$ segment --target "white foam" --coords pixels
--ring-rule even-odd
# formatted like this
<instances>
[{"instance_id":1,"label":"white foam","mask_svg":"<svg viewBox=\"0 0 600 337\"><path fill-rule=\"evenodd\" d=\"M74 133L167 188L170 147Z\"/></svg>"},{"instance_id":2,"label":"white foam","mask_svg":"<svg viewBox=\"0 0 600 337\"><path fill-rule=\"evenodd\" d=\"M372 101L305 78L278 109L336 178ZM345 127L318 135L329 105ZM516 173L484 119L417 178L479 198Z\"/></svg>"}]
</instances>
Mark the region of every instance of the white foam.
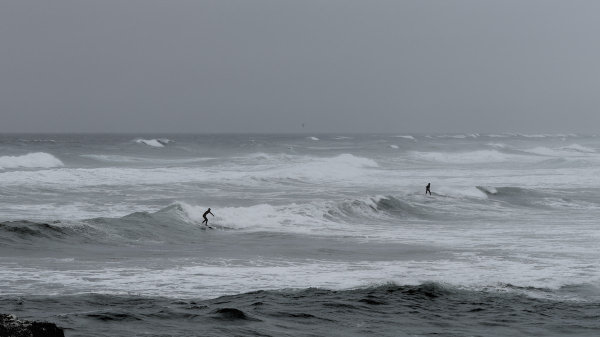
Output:
<instances>
[{"instance_id":1,"label":"white foam","mask_svg":"<svg viewBox=\"0 0 600 337\"><path fill-rule=\"evenodd\" d=\"M452 153L430 152L411 152L411 156L423 160L448 163L457 164L479 163L502 162L511 160L520 159L518 156L502 153L495 150L480 150L478 151Z\"/></svg>"},{"instance_id":2,"label":"white foam","mask_svg":"<svg viewBox=\"0 0 600 337\"><path fill-rule=\"evenodd\" d=\"M407 135L399 135L394 137L398 138L402 138L414 140L416 141L416 140L413 136Z\"/></svg>"},{"instance_id":3,"label":"white foam","mask_svg":"<svg viewBox=\"0 0 600 337\"><path fill-rule=\"evenodd\" d=\"M152 264L116 262L99 264L93 269L78 261L55 261L49 265L62 264L58 270L49 267L29 268L9 266L0 269L1 285L16 294L43 294L47 295L81 293L138 294L149 296L162 296L178 298L212 298L261 290L302 289L312 287L341 290L393 282L400 285L419 284L425 281L436 281L442 284L483 291L514 292L525 291L501 286L508 283L520 287L546 287L557 289L566 284L572 284L573 279L591 283L596 279L588 274L580 275L569 267L572 259L549 264L545 261L537 261L543 268L534 268L527 259L513 261L502 257L464 253L465 254L447 252L445 259L420 260L364 261L334 261L322 259L284 259L273 257L254 260L248 259L204 258L200 257L183 260L151 260ZM539 296L552 296L553 292L538 292ZM536 293L524 293L531 296Z\"/></svg>"},{"instance_id":4,"label":"white foam","mask_svg":"<svg viewBox=\"0 0 600 337\"><path fill-rule=\"evenodd\" d=\"M80 187L89 186L137 186L159 184L170 186L174 184L205 183L216 184L220 183L239 186L263 186L267 182L272 183L298 181L317 183L351 184L364 183L370 172L377 173L378 163L372 159L346 154L330 157L322 157L259 153L243 157L229 158L228 164L224 166L163 167L147 169L128 167L76 168L47 171L43 174L26 171L4 173L0 182L0 186L12 186L24 184L36 184L36 186L50 186L54 189L70 189L76 186Z\"/></svg>"},{"instance_id":5,"label":"white foam","mask_svg":"<svg viewBox=\"0 0 600 337\"><path fill-rule=\"evenodd\" d=\"M487 137L496 138L503 138L510 137L510 135L502 134L488 134Z\"/></svg>"},{"instance_id":6,"label":"white foam","mask_svg":"<svg viewBox=\"0 0 600 337\"><path fill-rule=\"evenodd\" d=\"M374 160L367 158L355 156L351 154L341 154L330 159L329 161L333 163L344 164L354 167L370 167L372 168L379 167L378 163Z\"/></svg>"},{"instance_id":7,"label":"white foam","mask_svg":"<svg viewBox=\"0 0 600 337\"><path fill-rule=\"evenodd\" d=\"M578 144L571 144L571 145L559 148L562 150L574 151L578 152L589 153L594 153L596 152L594 149L587 147L582 146Z\"/></svg>"},{"instance_id":8,"label":"white foam","mask_svg":"<svg viewBox=\"0 0 600 337\"><path fill-rule=\"evenodd\" d=\"M502 143L487 143L486 145L498 148L506 148L507 146L506 144Z\"/></svg>"},{"instance_id":9,"label":"white foam","mask_svg":"<svg viewBox=\"0 0 600 337\"><path fill-rule=\"evenodd\" d=\"M527 152L545 156L555 156L559 157L572 156L589 156L597 152L593 149L576 144L573 144L568 146L553 149L545 147L538 147L531 149L524 150L522 151Z\"/></svg>"},{"instance_id":10,"label":"white foam","mask_svg":"<svg viewBox=\"0 0 600 337\"><path fill-rule=\"evenodd\" d=\"M478 188L484 191L494 195L498 193L497 192L496 188L489 186L479 186Z\"/></svg>"},{"instance_id":11,"label":"white foam","mask_svg":"<svg viewBox=\"0 0 600 337\"><path fill-rule=\"evenodd\" d=\"M308 137L308 139L316 141L320 140L316 137Z\"/></svg>"},{"instance_id":12,"label":"white foam","mask_svg":"<svg viewBox=\"0 0 600 337\"><path fill-rule=\"evenodd\" d=\"M124 156L120 155L81 155L81 157L88 158L104 162L111 162L134 163L142 163L165 164L190 163L196 162L205 161L216 159L211 157L201 158L190 158L170 159L147 157Z\"/></svg>"},{"instance_id":13,"label":"white foam","mask_svg":"<svg viewBox=\"0 0 600 337\"><path fill-rule=\"evenodd\" d=\"M51 139L46 140L42 139L29 140L25 140L21 139L20 141L25 142L45 143L56 143L56 141Z\"/></svg>"},{"instance_id":14,"label":"white foam","mask_svg":"<svg viewBox=\"0 0 600 337\"><path fill-rule=\"evenodd\" d=\"M144 139L137 139L133 141L139 144L145 144L154 147L165 147L163 146L169 143L172 142L171 140L167 139L152 139L148 140Z\"/></svg>"},{"instance_id":15,"label":"white foam","mask_svg":"<svg viewBox=\"0 0 600 337\"><path fill-rule=\"evenodd\" d=\"M395 149L399 149L400 148L396 145L390 145L390 147Z\"/></svg>"},{"instance_id":16,"label":"white foam","mask_svg":"<svg viewBox=\"0 0 600 337\"><path fill-rule=\"evenodd\" d=\"M544 138L549 136L550 135L542 134L534 134L530 135L522 134L520 135L527 138Z\"/></svg>"},{"instance_id":17,"label":"white foam","mask_svg":"<svg viewBox=\"0 0 600 337\"><path fill-rule=\"evenodd\" d=\"M337 136L339 137L334 137L333 139L337 140L350 139L354 139L350 137L341 136Z\"/></svg>"},{"instance_id":18,"label":"white foam","mask_svg":"<svg viewBox=\"0 0 600 337\"><path fill-rule=\"evenodd\" d=\"M13 168L48 168L64 166L63 162L57 158L50 154L41 152L34 153L30 153L26 155L18 156L4 156L0 157L0 169Z\"/></svg>"},{"instance_id":19,"label":"white foam","mask_svg":"<svg viewBox=\"0 0 600 337\"><path fill-rule=\"evenodd\" d=\"M248 207L223 207L212 210L214 217L209 216L209 224L223 227L239 229L246 229L269 230L279 232L286 232L309 233L318 229L325 231L328 227L336 227L340 225L328 220L323 217L324 212L327 207L320 203L300 204L293 203L288 205L276 206L265 204L261 204ZM183 217L194 223L200 223L204 220L202 216L208 207L198 206L194 206L181 202L177 202L185 212Z\"/></svg>"},{"instance_id":20,"label":"white foam","mask_svg":"<svg viewBox=\"0 0 600 337\"><path fill-rule=\"evenodd\" d=\"M434 188L434 193L439 195L457 198L476 198L487 199L487 195L483 192L475 187L471 187L467 188L463 187L442 186Z\"/></svg>"}]
</instances>

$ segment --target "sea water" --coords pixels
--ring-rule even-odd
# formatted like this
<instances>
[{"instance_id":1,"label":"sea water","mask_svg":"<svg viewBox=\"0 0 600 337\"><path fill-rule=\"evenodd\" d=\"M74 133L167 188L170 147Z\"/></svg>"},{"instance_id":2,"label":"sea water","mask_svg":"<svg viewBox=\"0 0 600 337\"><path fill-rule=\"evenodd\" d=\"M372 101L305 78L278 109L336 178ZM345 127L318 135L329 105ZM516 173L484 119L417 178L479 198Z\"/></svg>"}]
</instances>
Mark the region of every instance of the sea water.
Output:
<instances>
[{"instance_id":1,"label":"sea water","mask_svg":"<svg viewBox=\"0 0 600 337\"><path fill-rule=\"evenodd\" d=\"M459 336L595 336L600 335L600 141L595 135L443 134L210 134L198 135L142 134L0 134L0 313L16 314L20 318L51 321L64 328L66 336L421 336L426 335ZM210 207L214 216L208 215L210 229L202 224L202 214ZM424 194L426 184L431 183L432 196Z\"/></svg>"}]
</instances>

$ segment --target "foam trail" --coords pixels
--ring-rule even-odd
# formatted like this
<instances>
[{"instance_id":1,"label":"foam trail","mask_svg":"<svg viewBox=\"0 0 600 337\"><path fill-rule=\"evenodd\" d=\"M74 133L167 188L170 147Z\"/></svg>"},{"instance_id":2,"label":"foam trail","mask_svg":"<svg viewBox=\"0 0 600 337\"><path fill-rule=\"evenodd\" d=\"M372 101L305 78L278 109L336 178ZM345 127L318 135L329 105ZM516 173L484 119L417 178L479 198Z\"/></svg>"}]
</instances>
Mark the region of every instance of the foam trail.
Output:
<instances>
[{"instance_id":1,"label":"foam trail","mask_svg":"<svg viewBox=\"0 0 600 337\"><path fill-rule=\"evenodd\" d=\"M21 156L4 156L0 157L0 169L13 168L47 168L63 166L65 165L62 161L50 154L41 152L36 152Z\"/></svg>"}]
</instances>

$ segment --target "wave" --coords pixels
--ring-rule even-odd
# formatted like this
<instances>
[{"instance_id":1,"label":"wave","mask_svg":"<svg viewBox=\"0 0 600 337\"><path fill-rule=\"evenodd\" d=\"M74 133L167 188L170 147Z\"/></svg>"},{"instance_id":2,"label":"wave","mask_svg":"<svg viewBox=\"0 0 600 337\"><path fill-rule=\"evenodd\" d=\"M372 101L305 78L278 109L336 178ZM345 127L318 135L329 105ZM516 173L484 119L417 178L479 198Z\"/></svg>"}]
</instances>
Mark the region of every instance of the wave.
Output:
<instances>
[{"instance_id":1,"label":"wave","mask_svg":"<svg viewBox=\"0 0 600 337\"><path fill-rule=\"evenodd\" d=\"M213 207L214 217L209 216L209 225L217 229L226 230L243 230L326 235L352 234L361 235L362 227L356 225L381 220L392 220L396 218L417 218L430 216L423 208L393 197L376 196L362 199L347 199L339 201L318 201L302 204L294 203L283 205L260 204L246 207ZM46 239L76 243L92 242L106 244L158 242L187 242L191 232L197 231L203 220L203 214L209 205L193 205L178 201L156 212L137 212L114 218L104 217L75 221L33 222L25 220L0 223L0 242L18 242Z\"/></svg>"},{"instance_id":2,"label":"wave","mask_svg":"<svg viewBox=\"0 0 600 337\"><path fill-rule=\"evenodd\" d=\"M518 135L523 137L530 138L544 138L549 137L552 135L544 134L529 134L531 135L525 134L520 134Z\"/></svg>"},{"instance_id":3,"label":"wave","mask_svg":"<svg viewBox=\"0 0 600 337\"><path fill-rule=\"evenodd\" d=\"M148 140L144 139L137 139L133 142L140 144L145 144L154 147L162 147L174 141L167 139L152 139Z\"/></svg>"},{"instance_id":4,"label":"wave","mask_svg":"<svg viewBox=\"0 0 600 337\"><path fill-rule=\"evenodd\" d=\"M27 143L33 142L31 143L56 143L56 141L51 139L38 139L30 140L20 139L19 141Z\"/></svg>"},{"instance_id":5,"label":"wave","mask_svg":"<svg viewBox=\"0 0 600 337\"><path fill-rule=\"evenodd\" d=\"M542 147L538 147L531 149L520 150L520 151L545 156L561 157L576 156L589 156L597 153L594 149L587 147L582 146L578 144L573 144L563 147L554 148Z\"/></svg>"},{"instance_id":6,"label":"wave","mask_svg":"<svg viewBox=\"0 0 600 337\"><path fill-rule=\"evenodd\" d=\"M582 146L578 144L571 144L571 145L559 148L559 149L564 150L577 152L588 153L596 153L596 151L594 149L587 147Z\"/></svg>"},{"instance_id":7,"label":"wave","mask_svg":"<svg viewBox=\"0 0 600 337\"><path fill-rule=\"evenodd\" d=\"M81 157L95 160L103 162L110 162L133 163L141 163L164 164L175 164L182 163L180 164L213 160L218 158L207 157L205 158L189 158L171 159L151 157L137 157L133 156L113 155L81 155Z\"/></svg>"},{"instance_id":8,"label":"wave","mask_svg":"<svg viewBox=\"0 0 600 337\"><path fill-rule=\"evenodd\" d=\"M15 168L48 168L64 166L64 164L62 161L50 154L41 152L35 153L30 153L26 155L18 156L4 156L0 157L0 169Z\"/></svg>"},{"instance_id":9,"label":"wave","mask_svg":"<svg viewBox=\"0 0 600 337\"><path fill-rule=\"evenodd\" d=\"M308 329L313 336L348 336L369 335L402 337L430 335L443 336L592 336L599 330L597 301L567 301L561 295L569 291L567 287L558 290L532 287L521 287L506 283L498 283L486 289L472 290L454 286L441 282L426 281L415 284L399 284L395 282L383 282L372 286L349 289L334 289L323 287L290 287L286 289L261 287L253 291L245 290L232 296L212 297L205 299L189 296L178 298L132 294L100 294L96 292L71 295L45 296L5 296L1 298L10 307L16 307L34 317L47 317L48 308L62 308L61 326L80 335L104 337L122 335L124 331L138 331L141 324L155 335L198 336L198 321L202 323L202 336L293 336ZM578 292L587 292L586 285L576 285L571 288ZM233 277L224 277L220 282L226 282ZM170 278L177 285L183 281ZM197 277L192 277L194 282L198 282Z\"/></svg>"},{"instance_id":10,"label":"wave","mask_svg":"<svg viewBox=\"0 0 600 337\"><path fill-rule=\"evenodd\" d=\"M395 136L393 137L399 138L403 138L412 140L416 141L416 140L413 136L407 135L397 135L399 136Z\"/></svg>"},{"instance_id":11,"label":"wave","mask_svg":"<svg viewBox=\"0 0 600 337\"><path fill-rule=\"evenodd\" d=\"M508 146L507 144L501 143L487 143L486 145L493 147L500 148L507 148Z\"/></svg>"},{"instance_id":12,"label":"wave","mask_svg":"<svg viewBox=\"0 0 600 337\"><path fill-rule=\"evenodd\" d=\"M320 140L316 137L306 137L311 140L317 141Z\"/></svg>"},{"instance_id":13,"label":"wave","mask_svg":"<svg viewBox=\"0 0 600 337\"><path fill-rule=\"evenodd\" d=\"M425 137L430 138L449 138L460 139L473 138L477 138L481 135L479 134L458 134L454 135L429 135Z\"/></svg>"},{"instance_id":14,"label":"wave","mask_svg":"<svg viewBox=\"0 0 600 337\"><path fill-rule=\"evenodd\" d=\"M450 187L446 186L442 186L435 189L435 195L447 196L457 198L487 198L487 195L478 189L474 187L470 188Z\"/></svg>"},{"instance_id":15,"label":"wave","mask_svg":"<svg viewBox=\"0 0 600 337\"><path fill-rule=\"evenodd\" d=\"M125 184L135 184L144 185L149 184L208 183L213 184L218 183L235 184L241 187L263 185L267 183L282 183L286 184L303 182L314 183L326 182L331 183L342 183L348 179L358 178L366 175L371 170L379 167L378 163L373 159L346 154L342 154L332 157L303 156L299 155L255 153L251 155L229 158L226 165L220 159L210 162L205 166L187 166L183 165L149 168L120 167L82 168L69 168L51 171L47 174L41 175L29 171L7 172L3 177L3 184L8 185L15 185L33 182L39 186L52 185L52 188L67 189L67 188L99 185L110 186L117 186ZM162 162L169 164L173 162Z\"/></svg>"},{"instance_id":16,"label":"wave","mask_svg":"<svg viewBox=\"0 0 600 337\"><path fill-rule=\"evenodd\" d=\"M494 150L477 150L479 151L450 153L434 152L409 152L410 156L415 159L429 161L453 164L486 163L503 162L517 159L522 160L524 156L520 156L511 154L504 153Z\"/></svg>"},{"instance_id":17,"label":"wave","mask_svg":"<svg viewBox=\"0 0 600 337\"><path fill-rule=\"evenodd\" d=\"M209 217L209 224L217 229L228 230L263 231L279 233L292 233L325 236L340 236L363 237L367 225L370 238L374 240L393 241L407 234L396 231L398 221L412 220L423 221L448 221L470 219L484 215L491 217L505 217L512 209L530 209L562 212L566 209L588 211L600 211L600 203L591 196L569 193L511 187L478 186L474 187L434 185L432 189L433 197L425 196L422 191L406 191L401 194L370 196L337 200L326 200L278 205L263 203L249 206L231 207L219 207L215 205L195 205L179 201L155 212L137 212L115 218L104 217L74 221L37 222L17 221L0 223L0 242L21 242L25 240L49 239L74 243L93 242L105 244L159 242L186 242L190 240L190 233L197 231L203 220L202 215L208 207L212 207L214 216Z\"/></svg>"},{"instance_id":18,"label":"wave","mask_svg":"<svg viewBox=\"0 0 600 337\"><path fill-rule=\"evenodd\" d=\"M247 163L258 163L281 164L287 165L291 163L296 164L312 164L316 163L329 164L345 164L352 167L379 167L379 164L374 160L368 158L356 156L347 153L334 156L335 157L319 157L292 155L283 153L273 154L264 153L254 153L246 156L234 158ZM325 165L322 169L326 169Z\"/></svg>"}]
</instances>

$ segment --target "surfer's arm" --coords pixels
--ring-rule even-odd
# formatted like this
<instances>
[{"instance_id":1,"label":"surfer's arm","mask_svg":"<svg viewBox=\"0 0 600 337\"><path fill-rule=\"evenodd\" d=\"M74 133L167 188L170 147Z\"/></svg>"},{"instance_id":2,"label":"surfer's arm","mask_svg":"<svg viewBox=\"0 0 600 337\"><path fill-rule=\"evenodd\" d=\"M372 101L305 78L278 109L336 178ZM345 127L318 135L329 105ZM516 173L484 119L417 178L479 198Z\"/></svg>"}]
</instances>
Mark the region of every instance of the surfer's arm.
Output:
<instances>
[{"instance_id":1,"label":"surfer's arm","mask_svg":"<svg viewBox=\"0 0 600 337\"><path fill-rule=\"evenodd\" d=\"M214 214L211 213L213 212L208 212L213 216L214 218Z\"/></svg>"}]
</instances>

